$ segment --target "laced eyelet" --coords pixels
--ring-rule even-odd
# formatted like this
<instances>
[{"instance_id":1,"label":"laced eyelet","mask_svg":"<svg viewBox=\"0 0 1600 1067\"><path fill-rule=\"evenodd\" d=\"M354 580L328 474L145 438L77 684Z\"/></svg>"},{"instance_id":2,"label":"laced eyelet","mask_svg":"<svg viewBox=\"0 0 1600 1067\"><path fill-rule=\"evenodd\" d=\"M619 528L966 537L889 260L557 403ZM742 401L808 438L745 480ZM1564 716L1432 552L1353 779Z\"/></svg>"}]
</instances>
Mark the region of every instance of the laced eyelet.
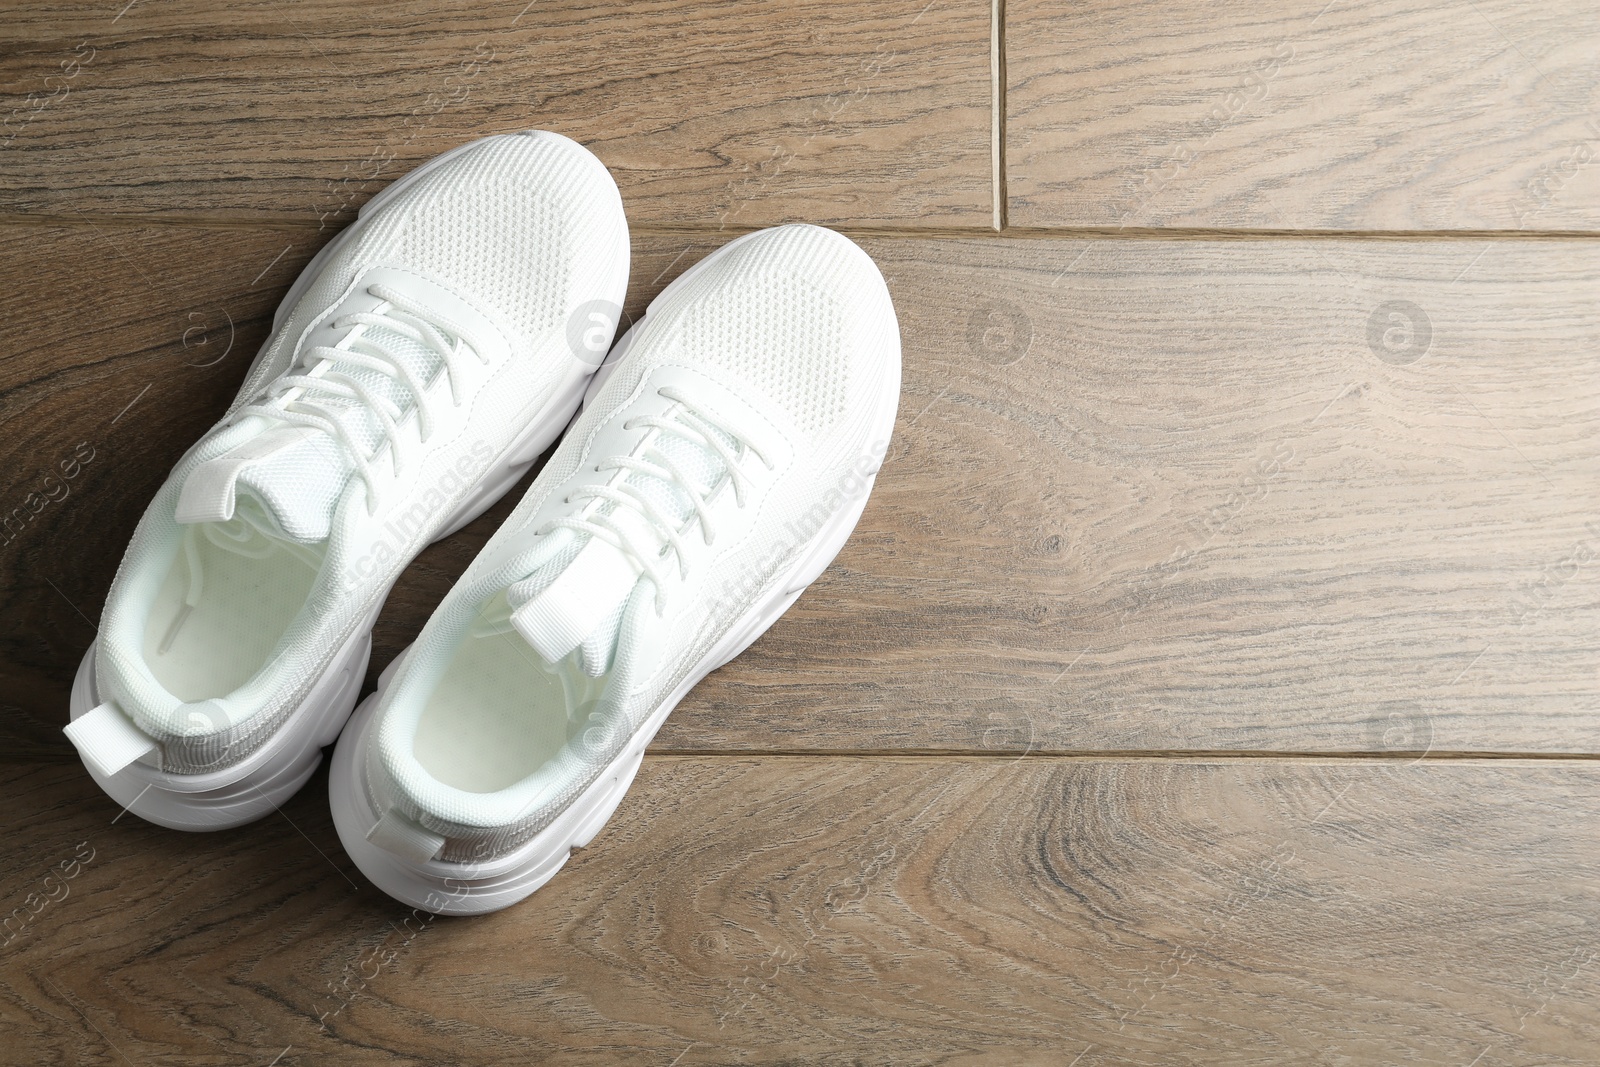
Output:
<instances>
[{"instance_id":1,"label":"laced eyelet","mask_svg":"<svg viewBox=\"0 0 1600 1067\"><path fill-rule=\"evenodd\" d=\"M576 489L560 500L563 506L572 506L580 493L598 506L553 519L541 532L562 528L606 542L631 559L642 576L647 576L658 587L654 607L657 618L665 617L666 603L661 590L690 582L700 553L694 546L692 529L679 527L690 518L699 526L704 545L715 544L712 488L721 485L720 478L704 489L692 471L683 471L665 449L657 448L618 456L591 465L592 472L634 471L678 488L687 498L688 518L662 515L651 497L632 484L633 474L625 473L617 485L590 484ZM684 414L674 419L660 419L653 415L634 416L621 424L626 430L648 425L663 436L674 434L715 454L724 466L740 508L744 508L747 475L741 472L740 461L753 451L713 420L696 414L691 404L663 386L657 392L684 407ZM636 523L619 522L612 516L621 510L636 516ZM653 530L659 545L640 540L650 535L636 528L641 524ZM723 443L724 434L736 438L732 449ZM676 555L676 585L671 570Z\"/></svg>"},{"instance_id":2,"label":"laced eyelet","mask_svg":"<svg viewBox=\"0 0 1600 1067\"><path fill-rule=\"evenodd\" d=\"M268 414L329 434L341 444L356 466L353 473L373 489L375 474L371 467L377 455L365 455L346 427L340 410L359 405L375 415L393 453L392 475L402 475L406 466L399 461L404 407L375 394L347 369L339 369L341 360L378 370L403 388L413 398L418 417L431 412L436 396L426 382L416 376L385 341L368 335L367 326L381 326L417 341L437 356L450 384L453 408L463 408L455 362L469 347L483 364L489 362L479 341L448 318L439 318L425 303L375 282L366 287L366 294L377 299L382 307L336 316L323 326L362 330L361 345L312 345L296 355L283 373L259 390L250 403L230 417L228 425L234 425L238 417ZM418 423L419 442L430 442L434 433L424 433ZM369 515L377 506L370 502Z\"/></svg>"}]
</instances>

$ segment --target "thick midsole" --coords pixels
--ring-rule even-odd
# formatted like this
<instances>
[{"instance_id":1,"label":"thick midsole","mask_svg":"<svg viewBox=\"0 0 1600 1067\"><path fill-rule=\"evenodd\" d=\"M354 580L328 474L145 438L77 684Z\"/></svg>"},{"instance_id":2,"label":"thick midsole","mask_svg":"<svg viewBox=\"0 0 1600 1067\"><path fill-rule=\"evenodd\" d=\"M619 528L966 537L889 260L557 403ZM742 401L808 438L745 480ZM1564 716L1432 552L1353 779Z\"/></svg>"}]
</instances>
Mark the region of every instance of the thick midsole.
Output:
<instances>
[{"instance_id":1,"label":"thick midsole","mask_svg":"<svg viewBox=\"0 0 1600 1067\"><path fill-rule=\"evenodd\" d=\"M166 772L135 762L112 776L103 775L85 760L85 767L107 795L145 820L176 829L200 831L230 828L261 818L295 793L319 766L323 746L333 742L353 706L365 674L371 646L369 626L354 631L303 702L265 742L241 762L217 771L182 774ZM74 720L100 703L94 685L94 649L91 645L81 664L72 690L71 713Z\"/></svg>"},{"instance_id":2,"label":"thick midsole","mask_svg":"<svg viewBox=\"0 0 1600 1067\"><path fill-rule=\"evenodd\" d=\"M415 862L396 856L366 840L365 835L378 820L362 785L360 765L380 695L374 694L361 704L335 750L330 778L330 805L342 843L365 875L388 894L413 906L443 914L479 914L497 910L524 898L546 883L568 859L573 849L588 843L619 804L639 767L639 759L615 762L547 829L509 855L477 863Z\"/></svg>"}]
</instances>

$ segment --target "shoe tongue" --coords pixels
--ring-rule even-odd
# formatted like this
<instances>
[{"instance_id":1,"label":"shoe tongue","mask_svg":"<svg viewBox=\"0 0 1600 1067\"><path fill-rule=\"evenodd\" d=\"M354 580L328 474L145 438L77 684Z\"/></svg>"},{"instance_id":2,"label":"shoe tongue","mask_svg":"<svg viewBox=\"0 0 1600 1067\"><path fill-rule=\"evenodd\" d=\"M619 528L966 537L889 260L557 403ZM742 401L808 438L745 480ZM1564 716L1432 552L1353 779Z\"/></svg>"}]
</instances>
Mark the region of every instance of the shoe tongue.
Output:
<instances>
[{"instance_id":1,"label":"shoe tongue","mask_svg":"<svg viewBox=\"0 0 1600 1067\"><path fill-rule=\"evenodd\" d=\"M264 420L267 426L260 435L218 458L236 473L236 487L248 490L262 502L287 539L307 544L325 540L330 534L337 505L356 466L347 446L327 432L280 420ZM409 370L420 383L429 383L443 366L439 354L402 334L377 326L366 326L354 342L365 352L380 347L386 357ZM370 457L383 441L382 425L371 409L358 400L315 391L301 399L340 422L355 445ZM402 379L344 360L333 360L321 373L341 375L359 383L369 394L407 410L417 402Z\"/></svg>"},{"instance_id":2,"label":"shoe tongue","mask_svg":"<svg viewBox=\"0 0 1600 1067\"><path fill-rule=\"evenodd\" d=\"M507 594L513 626L545 661L554 665L583 645L585 671L596 677L608 669L622 613L640 574L634 562L619 549L598 538L590 537L559 571L551 575L547 569L525 581L544 583L538 594L525 598L518 595L524 582L511 587Z\"/></svg>"},{"instance_id":3,"label":"shoe tongue","mask_svg":"<svg viewBox=\"0 0 1600 1067\"><path fill-rule=\"evenodd\" d=\"M570 535L523 579L506 590L514 626L542 658L553 664L580 648L585 672L597 677L608 669L616 646L625 607L642 571L629 554L598 536ZM644 459L659 463L663 455L703 497L727 472L719 453L704 444L676 434L659 433ZM693 503L682 485L633 469L621 483L639 492L678 530L694 515ZM665 545L658 531L638 510L606 501L595 512L629 533L632 546ZM656 566L666 568L678 566L675 556L668 551ZM714 430L730 450L738 447L733 437Z\"/></svg>"},{"instance_id":4,"label":"shoe tongue","mask_svg":"<svg viewBox=\"0 0 1600 1067\"><path fill-rule=\"evenodd\" d=\"M300 543L310 543L286 531L277 513L267 501L247 487L242 487L237 495L234 517L235 525L270 539Z\"/></svg>"},{"instance_id":5,"label":"shoe tongue","mask_svg":"<svg viewBox=\"0 0 1600 1067\"><path fill-rule=\"evenodd\" d=\"M353 467L345 450L323 433L317 432L306 436L263 460L246 465L238 476L238 490L251 494L271 516L287 539L302 543L312 543L326 539L331 531L333 515Z\"/></svg>"}]
</instances>

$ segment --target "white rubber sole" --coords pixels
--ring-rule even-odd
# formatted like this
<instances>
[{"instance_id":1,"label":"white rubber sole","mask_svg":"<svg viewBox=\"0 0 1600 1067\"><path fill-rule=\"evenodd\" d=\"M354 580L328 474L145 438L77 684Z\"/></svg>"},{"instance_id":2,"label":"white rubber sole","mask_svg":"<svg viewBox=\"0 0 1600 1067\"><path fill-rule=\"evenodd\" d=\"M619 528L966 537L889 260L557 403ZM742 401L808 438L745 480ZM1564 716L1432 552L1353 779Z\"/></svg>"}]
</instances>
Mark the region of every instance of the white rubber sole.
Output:
<instances>
[{"instance_id":1,"label":"white rubber sole","mask_svg":"<svg viewBox=\"0 0 1600 1067\"><path fill-rule=\"evenodd\" d=\"M306 698L264 744L243 761L218 771L188 774L166 773L136 762L108 777L83 760L86 769L103 791L126 810L151 823L178 830L208 831L232 828L260 819L295 795L321 763L322 748L333 743L348 718L363 681L371 650L370 621L350 636ZM94 649L92 645L80 663L71 694L71 717L75 720L99 704L94 682Z\"/></svg>"},{"instance_id":2,"label":"white rubber sole","mask_svg":"<svg viewBox=\"0 0 1600 1067\"><path fill-rule=\"evenodd\" d=\"M383 694L406 651L382 672L376 692L367 697L338 741L330 771L330 803L337 831L348 854L370 881L396 900L434 913L470 915L497 911L523 900L552 879L576 849L587 846L616 810L638 771L645 750L678 703L707 675L738 656L778 620L839 553L858 523L876 479L876 472L864 479L859 494L840 507L819 530L784 579L774 583L768 595L749 610L652 713L592 784L545 829L506 855L478 862L411 861L366 840L379 815L370 804L362 775L366 738ZM898 367L891 388L885 389L870 439L888 442L900 400ZM597 374L590 396L604 383ZM610 359L599 373L609 374Z\"/></svg>"},{"instance_id":3,"label":"white rubber sole","mask_svg":"<svg viewBox=\"0 0 1600 1067\"><path fill-rule=\"evenodd\" d=\"M302 701L266 742L244 760L218 771L172 775L135 762L113 776L104 776L84 760L86 769L107 795L140 818L175 830L208 831L240 826L264 817L292 797L320 766L323 748L334 743L355 705L371 654L371 630L388 595L386 590L362 625L356 628ZM584 397L594 369L577 361L557 390L449 517L433 542L448 537L482 514L514 486L569 425ZM436 157L390 185L360 209L357 219L312 258L274 313L273 334L336 248L353 237L370 211L393 199L427 172L477 144L473 141ZM94 645L90 646L81 662L70 695L70 716L75 720L100 704L94 683ZM607 294L619 307L625 295L626 276L615 293ZM614 256L625 259L630 253L625 234ZM270 344L270 335L251 367L251 375Z\"/></svg>"}]
</instances>

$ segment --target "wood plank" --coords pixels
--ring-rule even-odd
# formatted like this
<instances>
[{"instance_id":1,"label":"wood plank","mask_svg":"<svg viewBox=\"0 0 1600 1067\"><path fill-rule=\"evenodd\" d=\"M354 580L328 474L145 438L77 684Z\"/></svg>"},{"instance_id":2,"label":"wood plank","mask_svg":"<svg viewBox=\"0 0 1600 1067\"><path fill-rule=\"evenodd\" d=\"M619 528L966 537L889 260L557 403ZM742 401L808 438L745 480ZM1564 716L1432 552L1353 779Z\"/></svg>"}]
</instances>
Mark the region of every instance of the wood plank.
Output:
<instances>
[{"instance_id":1,"label":"wood plank","mask_svg":"<svg viewBox=\"0 0 1600 1067\"><path fill-rule=\"evenodd\" d=\"M896 442L860 527L838 561L765 638L691 694L657 740L658 750L1594 752L1600 744L1600 597L1597 593L1600 377L1591 355L1600 339L1600 252L1581 242L1130 241L916 240L863 239L891 279L907 341L906 381ZM64 501L49 504L0 553L0 661L14 753L66 755L57 736L69 683L126 539L165 471L231 398L274 302L310 251L293 232L10 228L6 358L0 360L0 464L15 472L7 512L83 441L97 451ZM378 628L373 673L404 647L504 513L500 510L425 554L399 582ZM659 236L637 241L632 310L721 240ZM1385 349L1404 340L1390 302L1411 301L1429 321L1426 347ZM211 368L194 332L232 316L236 350ZM31 287L60 294L47 315L32 304Z\"/></svg>"},{"instance_id":2,"label":"wood plank","mask_svg":"<svg viewBox=\"0 0 1600 1067\"><path fill-rule=\"evenodd\" d=\"M826 222L890 221L906 227L991 225L990 4L976 0L841 5L821 0L654 0L648 3L504 0L465 7L429 0L361 7L342 2L217 5L187 2L87 12L52 2L8 14L8 46L0 63L0 160L0 212L203 216L338 225L388 182L430 156L475 137L530 128L554 129L586 143L612 168L634 224L756 226L792 219Z\"/></svg>"},{"instance_id":3,"label":"wood plank","mask_svg":"<svg viewBox=\"0 0 1600 1067\"><path fill-rule=\"evenodd\" d=\"M1539 5L1520 0L1391 1L1359 5L1300 0L1269 5L1175 0L1069 2L1065 0L1011 0L1006 4L1008 206L1013 226L1225 227L1246 229L1596 231L1600 226L1600 14L1596 5Z\"/></svg>"},{"instance_id":4,"label":"wood plank","mask_svg":"<svg viewBox=\"0 0 1600 1067\"><path fill-rule=\"evenodd\" d=\"M657 743L709 752L759 741L779 750L929 749L1394 751L1595 751L1600 737L1600 370L1592 355L1600 345L1600 249L1582 242L1148 241L868 241L891 282L906 335L907 371L896 441L855 538L773 632L695 692Z\"/></svg>"},{"instance_id":5,"label":"wood plank","mask_svg":"<svg viewBox=\"0 0 1600 1067\"><path fill-rule=\"evenodd\" d=\"M322 775L279 815L240 831L186 836L122 817L76 767L9 769L2 884L14 934L0 963L0 1013L15 1062L341 1063L672 1062L1069 1063L1281 1063L1588 1064L1600 1038L1600 785L1591 762L1050 760L650 757L612 825L529 902L487 918L426 920L368 887L341 851L327 811Z\"/></svg>"}]
</instances>

